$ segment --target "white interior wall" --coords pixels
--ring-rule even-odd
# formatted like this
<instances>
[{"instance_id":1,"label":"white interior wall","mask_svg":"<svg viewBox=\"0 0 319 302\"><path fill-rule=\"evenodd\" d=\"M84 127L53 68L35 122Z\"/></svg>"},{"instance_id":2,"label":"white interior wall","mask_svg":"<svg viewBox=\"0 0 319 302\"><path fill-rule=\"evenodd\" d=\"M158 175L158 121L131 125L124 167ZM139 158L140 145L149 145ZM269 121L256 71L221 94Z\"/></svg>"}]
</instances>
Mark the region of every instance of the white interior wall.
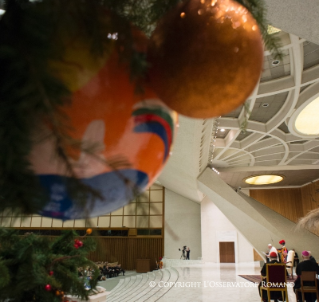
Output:
<instances>
[{"instance_id":1,"label":"white interior wall","mask_svg":"<svg viewBox=\"0 0 319 302\"><path fill-rule=\"evenodd\" d=\"M164 257L172 259L179 259L182 253L177 250L185 245L190 247L190 260L196 260L202 256L201 249L201 205L190 200L170 190L165 189L165 232L164 237Z\"/></svg>"},{"instance_id":2,"label":"white interior wall","mask_svg":"<svg viewBox=\"0 0 319 302\"><path fill-rule=\"evenodd\" d=\"M253 247L246 239L235 227L218 208L208 197L205 197L201 203L201 218L202 240L202 255L204 261L209 262L219 262L219 242L226 241L235 242L235 262L249 262L254 261L253 252Z\"/></svg>"}]
</instances>

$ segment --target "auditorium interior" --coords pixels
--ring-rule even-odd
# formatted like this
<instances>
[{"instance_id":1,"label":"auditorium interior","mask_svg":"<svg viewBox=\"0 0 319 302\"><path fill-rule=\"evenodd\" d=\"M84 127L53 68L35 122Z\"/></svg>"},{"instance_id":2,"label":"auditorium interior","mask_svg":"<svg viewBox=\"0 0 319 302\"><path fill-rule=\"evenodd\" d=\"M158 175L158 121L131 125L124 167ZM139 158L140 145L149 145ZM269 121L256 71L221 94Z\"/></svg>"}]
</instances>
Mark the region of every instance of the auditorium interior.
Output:
<instances>
[{"instance_id":1,"label":"auditorium interior","mask_svg":"<svg viewBox=\"0 0 319 302\"><path fill-rule=\"evenodd\" d=\"M193 119L180 116L171 156L156 182L137 200L109 214L88 219L63 221L36 215L14 218L9 211L2 213L0 218L1 226L18 228L24 231L37 231L44 235L56 236L64 229L84 230L89 227L99 230L99 249L89 256L94 261L119 262L126 271L137 270L137 260L149 259L149 271L156 269L156 261L163 257L164 266L161 280L189 283L186 287L160 287L154 296L139 296L130 282L131 289L118 285L116 294L106 301L136 301L160 301L260 301L257 287L248 286L240 275L260 275L260 265L265 259L268 243L280 248L279 240L285 239L287 250L294 249L300 255L303 250L311 250L314 257L319 260L319 230L297 229L298 220L319 207L319 124L309 125L306 120L316 120L310 116L318 113L308 109L309 116L300 123L300 113L309 105L319 103L319 0L266 0L271 33L280 37L283 58L277 61L265 49L263 69L260 80L247 102L228 114L210 119ZM181 249L185 246L190 247L190 260L181 260ZM271 175L259 182L255 178L249 183L249 178L260 175ZM296 300L292 288L288 288L290 302ZM244 132L242 126L248 111L250 114ZM149 285L145 283L145 288L149 289Z\"/></svg>"}]
</instances>

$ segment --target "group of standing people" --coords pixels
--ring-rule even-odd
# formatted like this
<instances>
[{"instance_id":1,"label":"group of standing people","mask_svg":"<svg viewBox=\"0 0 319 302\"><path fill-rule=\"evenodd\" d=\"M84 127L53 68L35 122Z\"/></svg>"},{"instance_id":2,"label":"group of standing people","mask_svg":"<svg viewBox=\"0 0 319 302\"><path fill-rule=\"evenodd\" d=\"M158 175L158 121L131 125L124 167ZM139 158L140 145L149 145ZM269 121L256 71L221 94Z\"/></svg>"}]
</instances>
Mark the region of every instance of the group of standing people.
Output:
<instances>
[{"instance_id":1,"label":"group of standing people","mask_svg":"<svg viewBox=\"0 0 319 302\"><path fill-rule=\"evenodd\" d=\"M190 251L189 247L185 246L183 246L181 258L185 260L190 260Z\"/></svg>"},{"instance_id":2,"label":"group of standing people","mask_svg":"<svg viewBox=\"0 0 319 302\"><path fill-rule=\"evenodd\" d=\"M298 254L293 249L294 253L294 262L297 262L296 271L297 278L294 282L294 291L300 288L301 284L300 277L303 271L313 271L319 274L319 267L317 263L315 258L312 256L310 251L302 251L302 262L299 262ZM287 263L287 259L288 251L285 246L285 242L286 241L282 240L278 243L282 245L282 248L278 250L270 244L268 246L269 251L267 255L267 263L265 263L261 271L261 275L266 277L266 267L268 264L279 263ZM316 298L315 294L310 293L306 293L305 296L307 302L315 302ZM271 299L274 299L275 301L282 300L281 293L279 292L273 292L271 295ZM264 289L263 294L263 301L268 301L267 297L267 293ZM297 302L301 301L301 293L298 298ZM305 284L303 285L314 286L311 284ZM258 290L260 289L261 283L259 284Z\"/></svg>"}]
</instances>

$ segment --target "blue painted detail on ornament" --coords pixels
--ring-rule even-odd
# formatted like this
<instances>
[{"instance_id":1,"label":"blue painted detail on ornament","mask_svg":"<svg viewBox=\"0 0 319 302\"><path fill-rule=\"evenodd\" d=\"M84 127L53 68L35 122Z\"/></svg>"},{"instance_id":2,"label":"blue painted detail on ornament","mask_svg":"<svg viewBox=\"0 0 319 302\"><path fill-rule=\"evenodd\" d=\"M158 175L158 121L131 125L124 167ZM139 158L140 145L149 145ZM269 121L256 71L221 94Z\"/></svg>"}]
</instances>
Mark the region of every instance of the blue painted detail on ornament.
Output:
<instances>
[{"instance_id":1,"label":"blue painted detail on ornament","mask_svg":"<svg viewBox=\"0 0 319 302\"><path fill-rule=\"evenodd\" d=\"M163 141L165 149L164 154L163 162L165 162L169 152L169 148L170 146L169 144L166 130L164 126L158 122L154 121L153 121L145 123L141 124L140 124L134 127L134 132L141 133L146 132L153 133L159 136Z\"/></svg>"},{"instance_id":2,"label":"blue painted detail on ornament","mask_svg":"<svg viewBox=\"0 0 319 302\"><path fill-rule=\"evenodd\" d=\"M89 186L103 197L103 199L96 199L85 198L85 205L75 205L70 195L68 188L71 178L57 175L38 175L41 184L45 190L49 197L49 202L39 214L43 216L65 220L99 216L101 213L106 214L116 210L126 205L134 196L133 189L141 193L146 187L149 181L148 175L144 172L131 169L126 169L113 172L108 172L89 178L81 179L82 183ZM131 185L124 182L126 181L131 182Z\"/></svg>"}]
</instances>

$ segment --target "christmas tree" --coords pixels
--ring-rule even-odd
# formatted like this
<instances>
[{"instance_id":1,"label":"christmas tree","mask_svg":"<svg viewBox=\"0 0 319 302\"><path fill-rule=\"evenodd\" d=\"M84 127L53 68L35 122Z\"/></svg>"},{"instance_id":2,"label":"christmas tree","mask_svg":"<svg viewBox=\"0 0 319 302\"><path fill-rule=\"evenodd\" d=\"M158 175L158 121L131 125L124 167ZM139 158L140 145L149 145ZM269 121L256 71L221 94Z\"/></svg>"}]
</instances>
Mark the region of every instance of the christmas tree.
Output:
<instances>
[{"instance_id":1,"label":"christmas tree","mask_svg":"<svg viewBox=\"0 0 319 302\"><path fill-rule=\"evenodd\" d=\"M86 288L85 283L89 282L89 287L93 290L97 283L99 271L95 264L86 258L88 253L95 250L96 246L95 241L92 237L85 236L80 239L76 232L71 230L64 231L61 236L53 239L31 233L20 235L17 230L1 228L0 233L0 301L37 301L41 302L52 301L63 301L64 295L66 293L86 299L91 292ZM78 278L78 268L84 268L91 267L93 273L89 280ZM87 229L87 234L91 233L91 229Z\"/></svg>"}]
</instances>

